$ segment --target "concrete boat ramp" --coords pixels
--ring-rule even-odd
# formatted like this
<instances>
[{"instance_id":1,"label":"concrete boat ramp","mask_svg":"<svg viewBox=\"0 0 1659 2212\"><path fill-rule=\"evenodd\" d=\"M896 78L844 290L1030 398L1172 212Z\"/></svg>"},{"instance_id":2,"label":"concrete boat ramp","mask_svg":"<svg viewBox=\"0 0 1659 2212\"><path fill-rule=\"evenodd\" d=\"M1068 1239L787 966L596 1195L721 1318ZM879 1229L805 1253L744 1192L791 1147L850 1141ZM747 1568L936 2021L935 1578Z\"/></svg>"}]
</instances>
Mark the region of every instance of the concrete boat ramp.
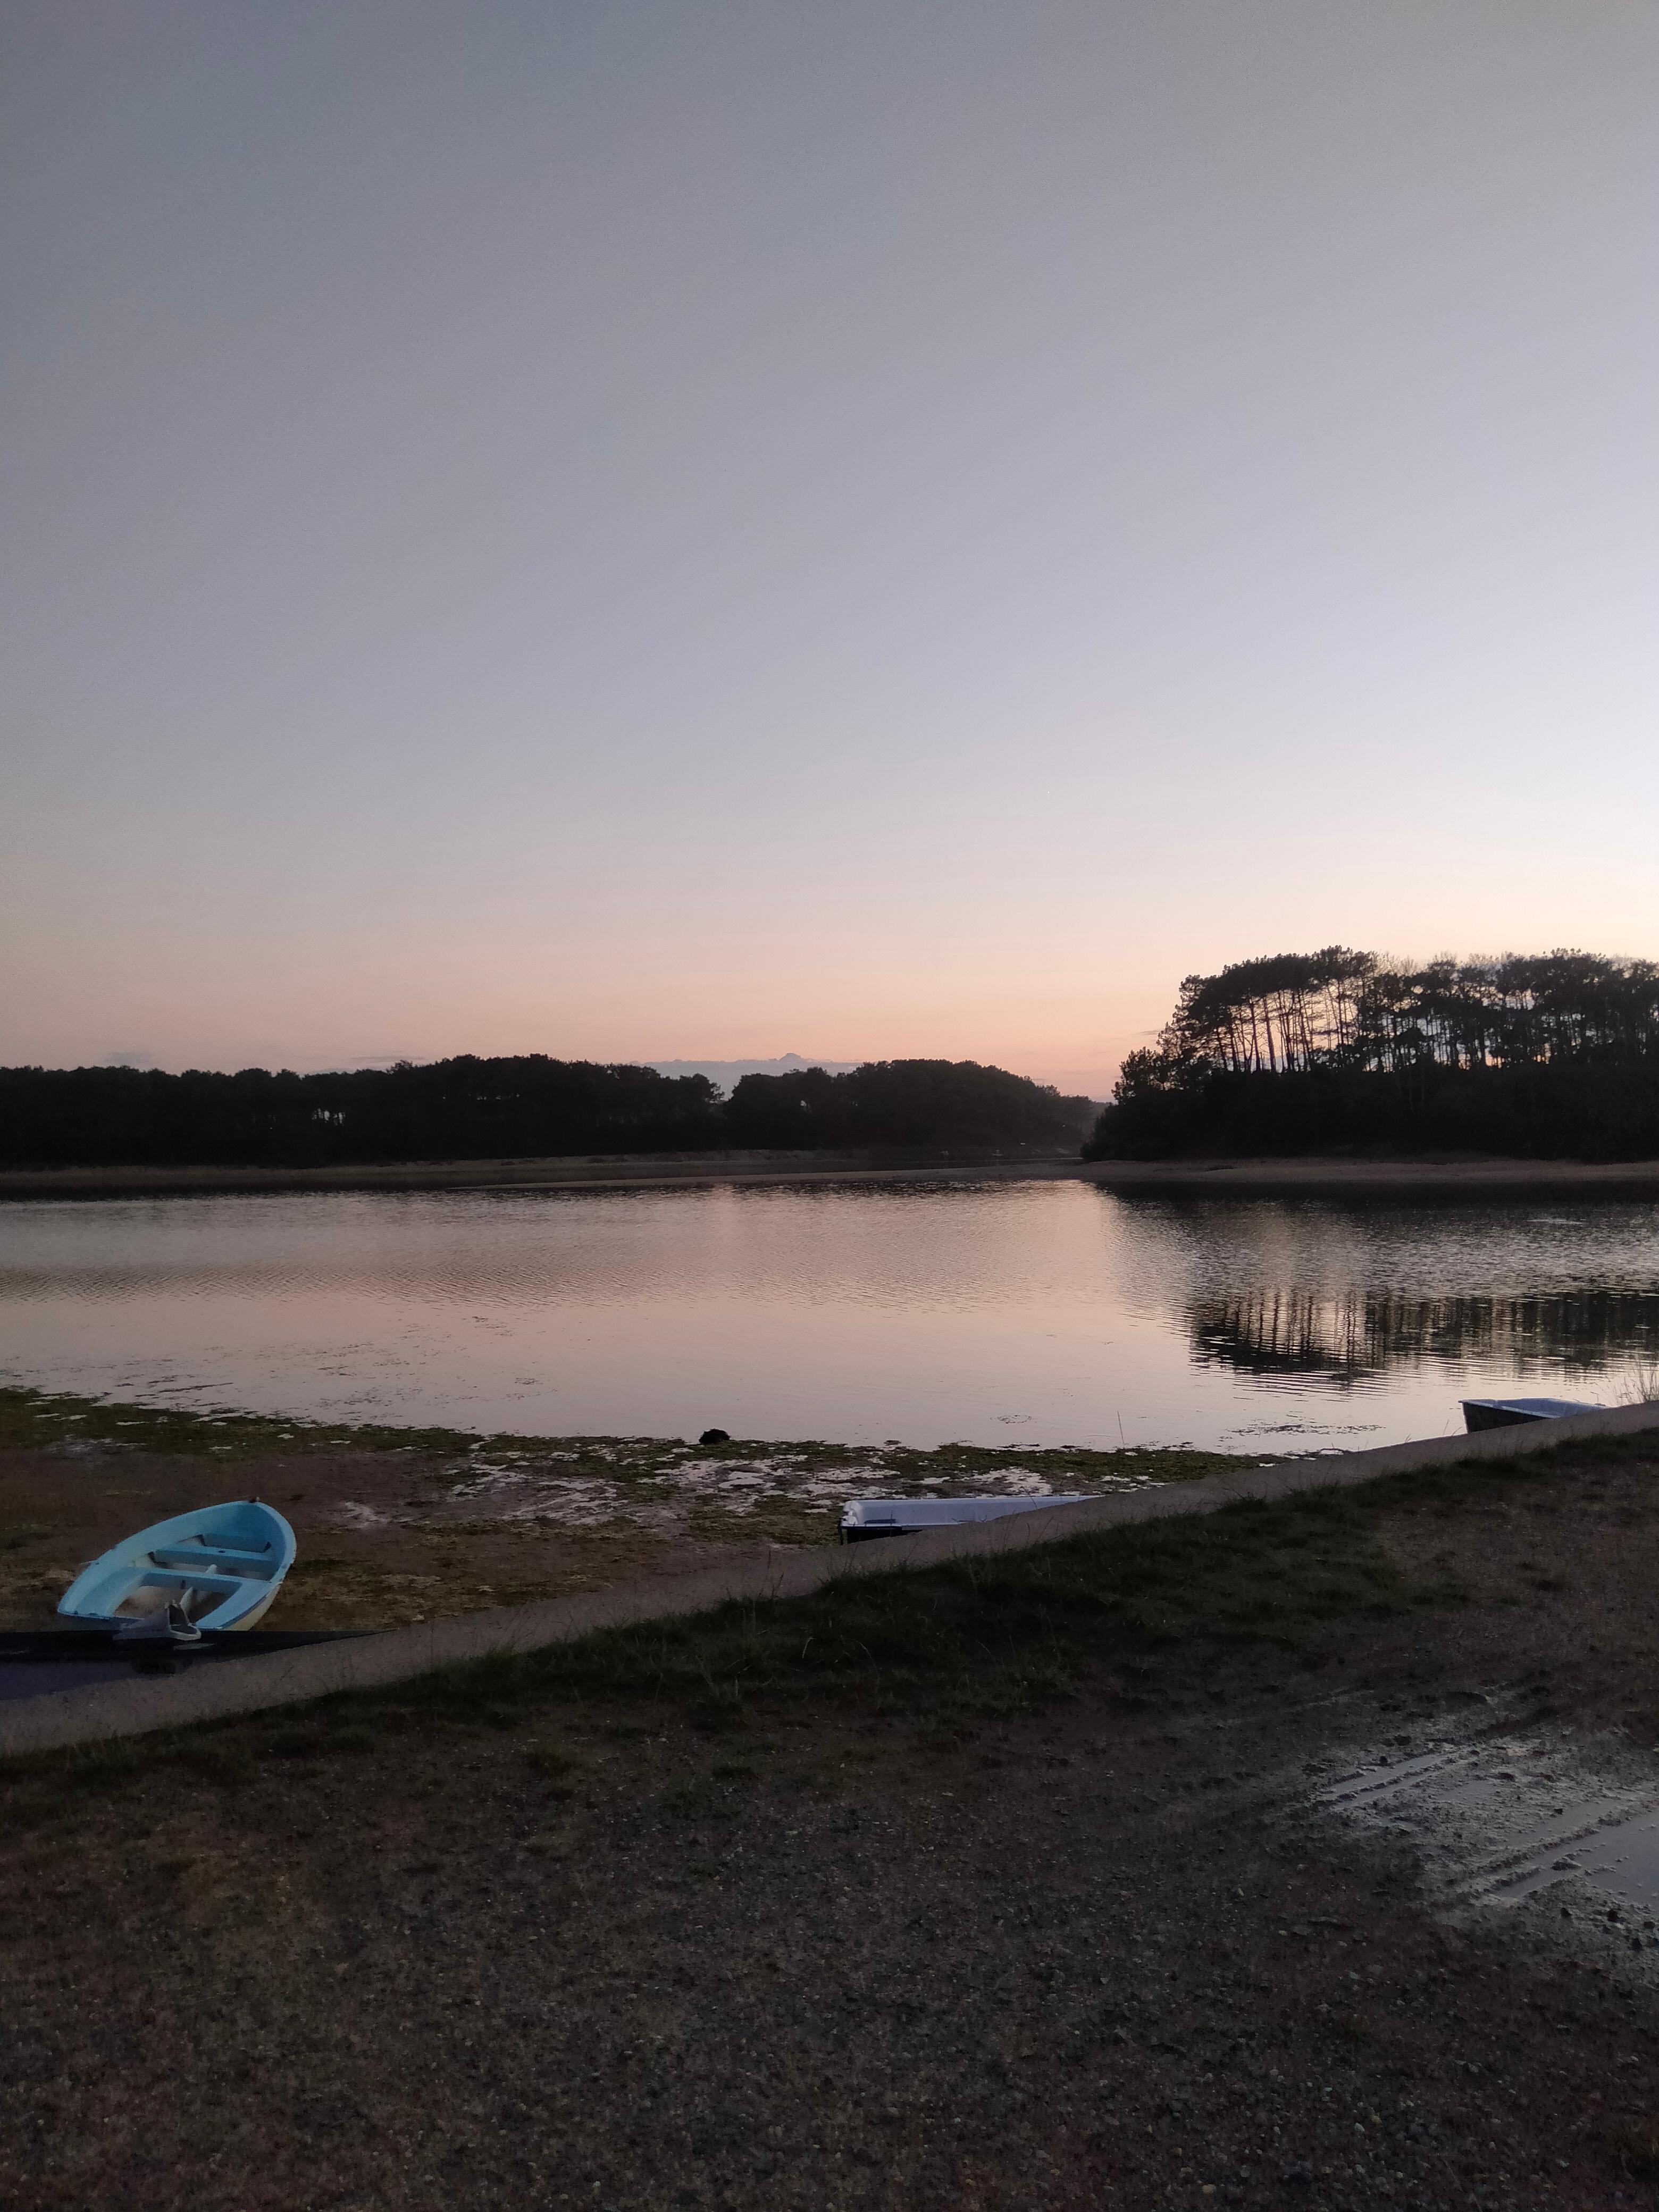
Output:
<instances>
[{"instance_id":1,"label":"concrete boat ramp","mask_svg":"<svg viewBox=\"0 0 1659 2212\"><path fill-rule=\"evenodd\" d=\"M167 1676L102 1682L0 1704L0 1757L61 1748L307 1702L338 1692L378 1688L489 1656L534 1651L614 1627L707 1612L731 1600L768 1601L807 1595L843 1577L901 1572L963 1558L994 1556L1106 1528L1218 1511L1243 1501L1273 1502L1300 1492L1345 1488L1419 1468L1530 1455L1582 1437L1625 1435L1659 1427L1659 1402L1341 1455L1252 1465L1224 1474L872 1544L785 1553L750 1566L638 1581L599 1591L258 1655Z\"/></svg>"}]
</instances>

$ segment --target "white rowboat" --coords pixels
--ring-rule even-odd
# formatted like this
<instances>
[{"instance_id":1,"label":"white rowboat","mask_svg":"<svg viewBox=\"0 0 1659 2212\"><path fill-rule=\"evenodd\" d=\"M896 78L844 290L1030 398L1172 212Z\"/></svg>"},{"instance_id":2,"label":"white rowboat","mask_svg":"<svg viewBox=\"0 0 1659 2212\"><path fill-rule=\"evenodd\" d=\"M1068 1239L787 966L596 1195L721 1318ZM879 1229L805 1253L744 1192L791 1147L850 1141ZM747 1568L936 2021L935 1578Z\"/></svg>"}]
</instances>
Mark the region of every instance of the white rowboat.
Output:
<instances>
[{"instance_id":1,"label":"white rowboat","mask_svg":"<svg viewBox=\"0 0 1659 2212\"><path fill-rule=\"evenodd\" d=\"M1587 1402L1542 1397L1472 1400L1462 1401L1468 1432L1476 1432L1498 1427L1561 1418L1605 1408Z\"/></svg>"},{"instance_id":2,"label":"white rowboat","mask_svg":"<svg viewBox=\"0 0 1659 2212\"><path fill-rule=\"evenodd\" d=\"M848 1543L915 1533L924 1529L981 1522L1050 1507L1087 1501L1090 1492L1035 1496L951 1498L865 1498L847 1504L839 1522L842 1540Z\"/></svg>"}]
</instances>

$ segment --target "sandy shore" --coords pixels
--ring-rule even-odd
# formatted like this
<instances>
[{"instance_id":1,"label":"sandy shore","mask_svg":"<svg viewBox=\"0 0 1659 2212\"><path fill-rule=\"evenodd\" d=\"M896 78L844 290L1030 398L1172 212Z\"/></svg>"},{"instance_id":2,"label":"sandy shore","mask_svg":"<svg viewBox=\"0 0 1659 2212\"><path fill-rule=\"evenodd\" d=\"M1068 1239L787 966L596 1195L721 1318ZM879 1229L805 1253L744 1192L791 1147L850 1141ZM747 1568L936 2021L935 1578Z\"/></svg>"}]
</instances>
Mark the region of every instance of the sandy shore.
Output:
<instances>
[{"instance_id":1,"label":"sandy shore","mask_svg":"<svg viewBox=\"0 0 1659 2212\"><path fill-rule=\"evenodd\" d=\"M1120 1191L1352 1193L1518 1192L1571 1189L1611 1196L1659 1194L1659 1160L1612 1163L1474 1157L1416 1159L1307 1158L1081 1162L1073 1156L1013 1157L1002 1153L924 1152L901 1154L734 1152L720 1153L502 1158L306 1168L237 1167L96 1167L0 1171L0 1200L276 1191L669 1187L713 1182L779 1183L939 1179L1081 1180Z\"/></svg>"}]
</instances>

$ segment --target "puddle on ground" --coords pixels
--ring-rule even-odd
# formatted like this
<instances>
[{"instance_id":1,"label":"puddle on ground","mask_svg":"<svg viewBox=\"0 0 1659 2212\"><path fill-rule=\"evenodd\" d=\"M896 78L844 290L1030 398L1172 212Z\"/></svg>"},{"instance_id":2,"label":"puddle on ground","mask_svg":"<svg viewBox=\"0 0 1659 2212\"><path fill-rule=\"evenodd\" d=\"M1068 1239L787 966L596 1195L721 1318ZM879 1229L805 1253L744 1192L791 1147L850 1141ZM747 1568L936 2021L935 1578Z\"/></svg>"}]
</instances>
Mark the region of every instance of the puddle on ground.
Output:
<instances>
[{"instance_id":1,"label":"puddle on ground","mask_svg":"<svg viewBox=\"0 0 1659 2212\"><path fill-rule=\"evenodd\" d=\"M1553 1909L1563 1932L1610 1940L1629 1953L1651 1953L1659 1970L1659 1769L1621 1737L1582 1738L1548 1729L1503 1730L1396 1737L1347 1766L1331 1762L1302 1799L1305 1808L1352 1827L1395 1838L1413 1850L1432 1902L1454 1912L1534 1905Z\"/></svg>"}]
</instances>

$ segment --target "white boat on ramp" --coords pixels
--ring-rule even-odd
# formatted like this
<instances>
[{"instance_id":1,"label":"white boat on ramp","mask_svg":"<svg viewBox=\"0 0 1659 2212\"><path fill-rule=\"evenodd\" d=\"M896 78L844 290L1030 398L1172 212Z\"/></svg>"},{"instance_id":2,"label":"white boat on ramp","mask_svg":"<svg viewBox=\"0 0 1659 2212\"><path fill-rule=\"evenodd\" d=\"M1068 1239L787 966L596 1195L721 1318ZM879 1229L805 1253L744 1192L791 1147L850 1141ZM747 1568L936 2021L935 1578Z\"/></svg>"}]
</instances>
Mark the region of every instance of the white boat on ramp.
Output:
<instances>
[{"instance_id":1,"label":"white boat on ramp","mask_svg":"<svg viewBox=\"0 0 1659 2212\"><path fill-rule=\"evenodd\" d=\"M145 1528L112 1547L83 1570L58 1603L58 1613L78 1622L122 1628L152 1624L159 1634L167 1623L173 1634L250 1628L268 1609L296 1554L295 1532L282 1514L258 1500L241 1500L197 1510Z\"/></svg>"},{"instance_id":2,"label":"white boat on ramp","mask_svg":"<svg viewBox=\"0 0 1659 2212\"><path fill-rule=\"evenodd\" d=\"M1501 1399L1473 1399L1462 1401L1468 1431L1473 1433L1499 1427L1563 1418L1606 1408L1588 1402L1547 1397L1517 1397Z\"/></svg>"},{"instance_id":3,"label":"white boat on ramp","mask_svg":"<svg viewBox=\"0 0 1659 2212\"><path fill-rule=\"evenodd\" d=\"M863 1498L847 1504L839 1521L842 1541L849 1543L916 1533L937 1528L975 1524L1055 1506L1086 1502L1092 1492L1007 1497L893 1498Z\"/></svg>"}]
</instances>

